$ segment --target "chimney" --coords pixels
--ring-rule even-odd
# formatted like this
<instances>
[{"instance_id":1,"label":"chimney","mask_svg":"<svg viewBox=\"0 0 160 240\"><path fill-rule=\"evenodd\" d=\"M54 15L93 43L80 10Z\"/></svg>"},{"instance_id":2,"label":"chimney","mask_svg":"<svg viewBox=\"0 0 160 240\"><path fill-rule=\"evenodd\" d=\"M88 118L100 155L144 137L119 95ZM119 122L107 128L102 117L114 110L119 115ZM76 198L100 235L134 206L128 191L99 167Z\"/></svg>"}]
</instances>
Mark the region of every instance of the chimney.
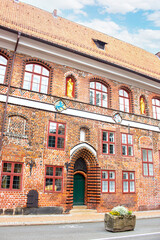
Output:
<instances>
[{"instance_id":1,"label":"chimney","mask_svg":"<svg viewBox=\"0 0 160 240\"><path fill-rule=\"evenodd\" d=\"M159 52L155 54L156 56L160 58L160 52Z\"/></svg>"},{"instance_id":2,"label":"chimney","mask_svg":"<svg viewBox=\"0 0 160 240\"><path fill-rule=\"evenodd\" d=\"M54 9L53 14L52 14L54 18L57 18L57 9Z\"/></svg>"}]
</instances>

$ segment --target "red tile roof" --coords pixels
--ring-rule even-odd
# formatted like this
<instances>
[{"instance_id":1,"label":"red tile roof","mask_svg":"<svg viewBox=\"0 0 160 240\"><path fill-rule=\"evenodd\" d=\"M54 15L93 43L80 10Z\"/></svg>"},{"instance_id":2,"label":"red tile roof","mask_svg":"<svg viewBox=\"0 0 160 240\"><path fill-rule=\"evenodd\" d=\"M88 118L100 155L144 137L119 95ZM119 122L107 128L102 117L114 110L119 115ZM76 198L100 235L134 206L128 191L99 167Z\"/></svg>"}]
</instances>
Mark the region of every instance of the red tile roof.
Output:
<instances>
[{"instance_id":1,"label":"red tile roof","mask_svg":"<svg viewBox=\"0 0 160 240\"><path fill-rule=\"evenodd\" d=\"M73 22L60 17L55 18L52 14L43 10L21 2L18 3L13 0L0 0L0 26L1 26L15 30L43 40L63 46L73 50L81 52L90 56L95 57L108 62L130 69L139 73L147 75L154 78L160 79L160 59L156 56L142 49L107 35ZM99 50L93 40L93 39L97 39L103 42L107 43L105 50Z\"/></svg>"}]
</instances>

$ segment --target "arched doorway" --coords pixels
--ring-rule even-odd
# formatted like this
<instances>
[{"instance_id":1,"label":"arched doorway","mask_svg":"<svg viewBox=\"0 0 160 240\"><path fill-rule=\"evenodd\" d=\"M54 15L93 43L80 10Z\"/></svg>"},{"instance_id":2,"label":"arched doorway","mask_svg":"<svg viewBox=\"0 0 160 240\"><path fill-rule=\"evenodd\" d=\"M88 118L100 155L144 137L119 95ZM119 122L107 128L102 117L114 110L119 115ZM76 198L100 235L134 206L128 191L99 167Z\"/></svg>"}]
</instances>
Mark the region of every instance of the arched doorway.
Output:
<instances>
[{"instance_id":1,"label":"arched doorway","mask_svg":"<svg viewBox=\"0 0 160 240\"><path fill-rule=\"evenodd\" d=\"M73 194L73 205L84 205L85 197L85 178L81 173L77 173L74 175L74 179Z\"/></svg>"},{"instance_id":2,"label":"arched doorway","mask_svg":"<svg viewBox=\"0 0 160 240\"><path fill-rule=\"evenodd\" d=\"M80 205L84 204L87 205L87 208L91 208L93 209L97 208L100 201L101 186L100 181L100 169L99 165L97 161L97 154L94 148L90 145L86 143L80 143L70 150L71 158L68 170L67 181L67 188L68 196L67 194L66 204L67 210L68 210L72 209L73 205ZM78 192L78 187L82 187L84 196L84 200L80 201L78 199L76 192ZM77 181L80 186L76 187ZM81 185L83 180L83 187Z\"/></svg>"}]
</instances>

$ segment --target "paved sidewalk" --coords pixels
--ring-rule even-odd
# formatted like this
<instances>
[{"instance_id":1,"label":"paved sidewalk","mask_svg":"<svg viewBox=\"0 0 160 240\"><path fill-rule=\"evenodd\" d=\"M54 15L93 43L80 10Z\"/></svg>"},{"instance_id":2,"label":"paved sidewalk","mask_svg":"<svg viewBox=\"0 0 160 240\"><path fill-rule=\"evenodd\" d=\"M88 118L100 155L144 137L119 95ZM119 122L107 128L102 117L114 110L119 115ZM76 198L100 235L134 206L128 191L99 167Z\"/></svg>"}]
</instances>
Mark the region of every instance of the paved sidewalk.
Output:
<instances>
[{"instance_id":1,"label":"paved sidewalk","mask_svg":"<svg viewBox=\"0 0 160 240\"><path fill-rule=\"evenodd\" d=\"M85 212L74 212L69 214L55 215L29 215L9 216L0 216L0 226L15 226L34 225L44 225L59 224L78 223L93 222L97 222L104 221L104 213L100 213L92 212L91 213ZM160 219L160 210L155 210L153 211L148 211L134 212L135 216L136 214L137 219L148 218L154 218L159 217Z\"/></svg>"}]
</instances>

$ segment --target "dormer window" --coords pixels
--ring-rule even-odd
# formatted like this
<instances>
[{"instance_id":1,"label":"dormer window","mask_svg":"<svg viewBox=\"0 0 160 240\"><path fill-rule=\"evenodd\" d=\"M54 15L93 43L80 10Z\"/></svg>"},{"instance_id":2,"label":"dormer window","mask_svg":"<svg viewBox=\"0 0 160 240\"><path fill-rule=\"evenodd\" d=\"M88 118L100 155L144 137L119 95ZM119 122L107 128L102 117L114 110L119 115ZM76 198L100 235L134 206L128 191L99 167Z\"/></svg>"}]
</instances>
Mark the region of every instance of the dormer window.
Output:
<instances>
[{"instance_id":1,"label":"dormer window","mask_svg":"<svg viewBox=\"0 0 160 240\"><path fill-rule=\"evenodd\" d=\"M93 39L94 42L99 49L105 50L105 48L106 42L101 41L96 39Z\"/></svg>"}]
</instances>

